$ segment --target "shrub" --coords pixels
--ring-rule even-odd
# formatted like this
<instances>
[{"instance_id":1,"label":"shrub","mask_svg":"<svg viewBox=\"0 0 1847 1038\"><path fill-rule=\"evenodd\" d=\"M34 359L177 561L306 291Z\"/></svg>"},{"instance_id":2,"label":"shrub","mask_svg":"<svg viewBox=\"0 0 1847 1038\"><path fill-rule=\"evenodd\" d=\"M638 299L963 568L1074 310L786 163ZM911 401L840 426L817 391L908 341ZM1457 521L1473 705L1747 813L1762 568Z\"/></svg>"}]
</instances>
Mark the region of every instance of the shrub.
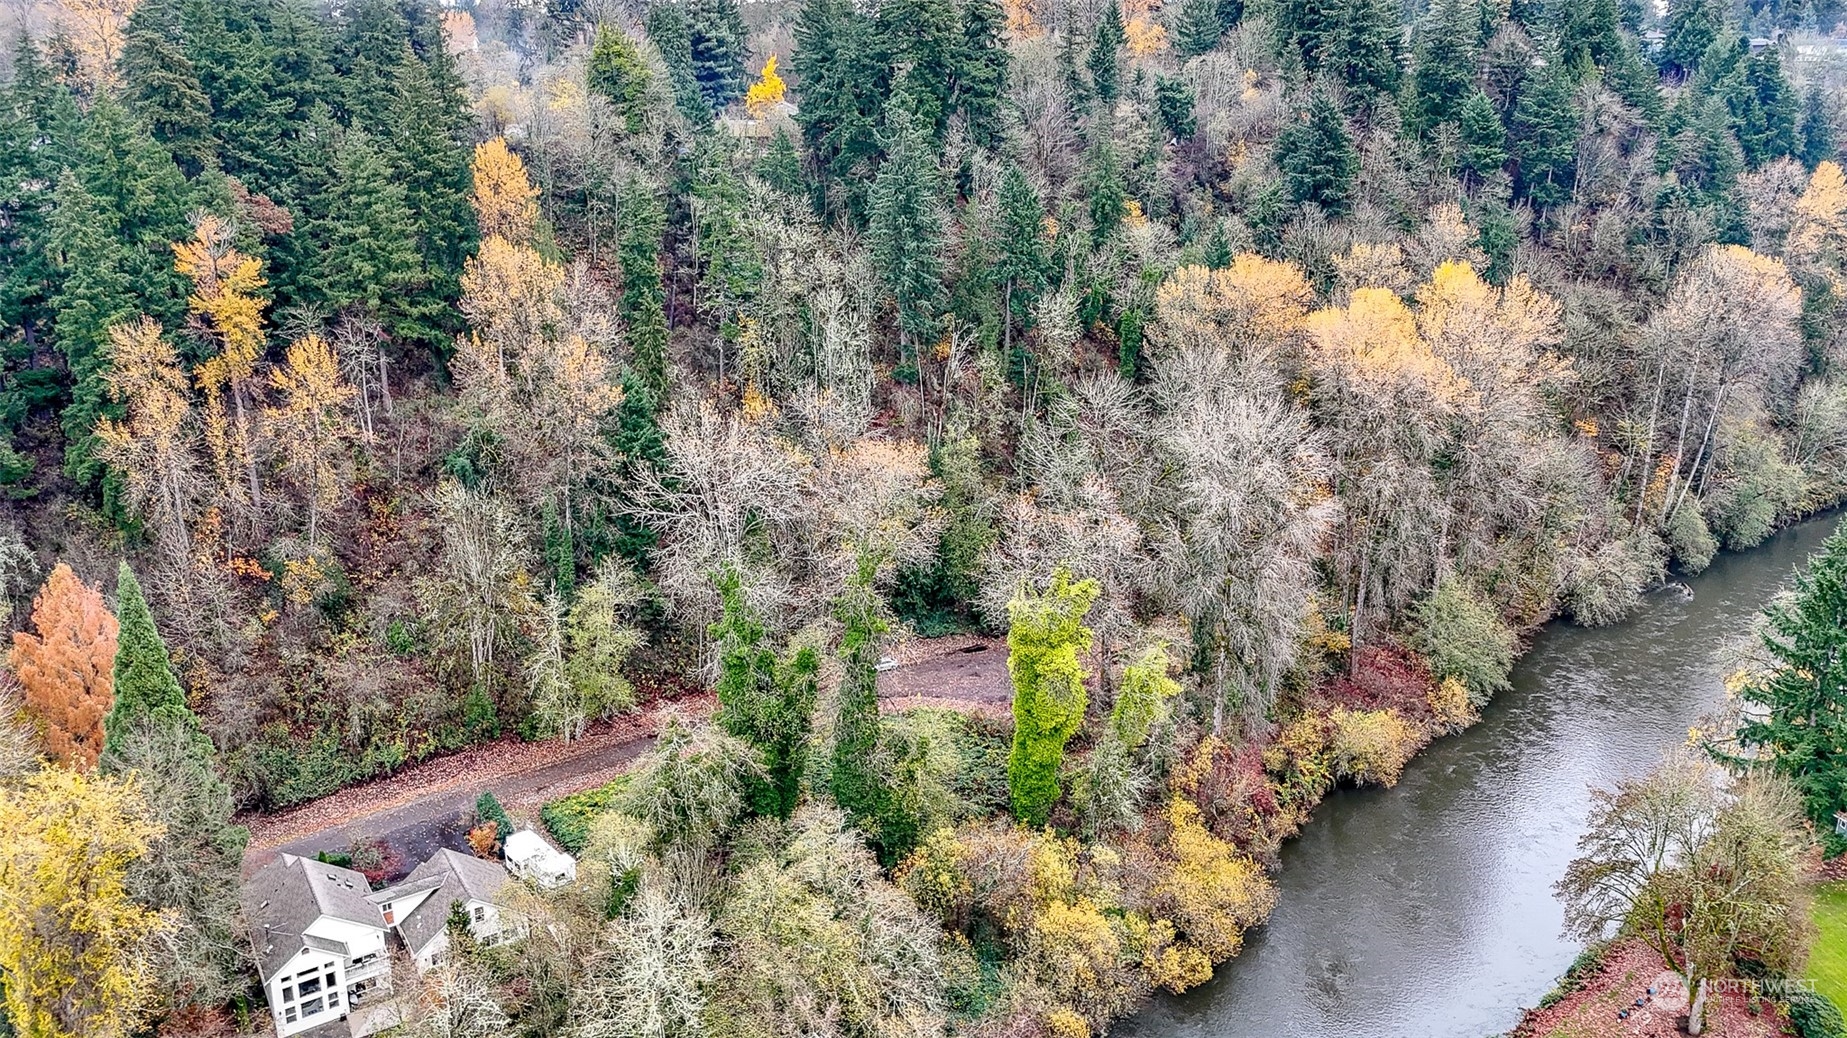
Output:
<instances>
[{"instance_id":1,"label":"shrub","mask_svg":"<svg viewBox=\"0 0 1847 1038\"><path fill-rule=\"evenodd\" d=\"M504 844L507 839L514 832L514 825L495 795L490 791L484 791L477 798L475 809L478 821L495 823L497 842Z\"/></svg>"},{"instance_id":2,"label":"shrub","mask_svg":"<svg viewBox=\"0 0 1847 1038\"><path fill-rule=\"evenodd\" d=\"M1209 832L1200 822L1199 809L1185 798L1174 797L1166 814L1170 829L1167 844L1173 867L1155 887L1154 900L1173 921L1182 937L1216 963L1237 954L1241 948L1244 931L1266 919L1276 902L1275 888L1255 862Z\"/></svg>"},{"instance_id":3,"label":"shrub","mask_svg":"<svg viewBox=\"0 0 1847 1038\"><path fill-rule=\"evenodd\" d=\"M1394 711L1354 711L1338 708L1331 712L1333 761L1336 777L1361 784L1395 785L1405 765L1418 748L1419 740L1416 729Z\"/></svg>"},{"instance_id":4,"label":"shrub","mask_svg":"<svg viewBox=\"0 0 1847 1038\"><path fill-rule=\"evenodd\" d=\"M1428 660L1437 678L1456 677L1467 686L1472 702L1478 706L1487 702L1495 693L1506 690L1516 648L1515 634L1492 607L1480 600L1464 582L1453 578L1443 580L1417 608L1414 629L1414 645Z\"/></svg>"},{"instance_id":5,"label":"shrub","mask_svg":"<svg viewBox=\"0 0 1847 1038\"><path fill-rule=\"evenodd\" d=\"M1565 568L1563 598L1565 607L1576 621L1585 626L1603 626L1620 621L1630 613L1640 601L1641 589L1664 574L1664 546L1648 531L1639 531L1629 537L1605 542L1590 554L1573 559Z\"/></svg>"},{"instance_id":6,"label":"shrub","mask_svg":"<svg viewBox=\"0 0 1847 1038\"><path fill-rule=\"evenodd\" d=\"M1706 522L1698 501L1690 498L1674 513L1665 531L1667 541L1673 556L1688 572L1697 573L1708 567L1719 546Z\"/></svg>"},{"instance_id":7,"label":"shrub","mask_svg":"<svg viewBox=\"0 0 1847 1038\"><path fill-rule=\"evenodd\" d=\"M1444 678L1433 686L1427 694L1427 701L1433 718L1440 730L1450 732L1459 731L1473 724L1479 717L1468 689L1459 678L1451 676Z\"/></svg>"},{"instance_id":8,"label":"shrub","mask_svg":"<svg viewBox=\"0 0 1847 1038\"><path fill-rule=\"evenodd\" d=\"M490 820L472 828L466 834L467 842L476 857L489 860L496 860L500 855L502 842L498 837L497 827Z\"/></svg>"},{"instance_id":9,"label":"shrub","mask_svg":"<svg viewBox=\"0 0 1847 1038\"><path fill-rule=\"evenodd\" d=\"M1787 1002L1790 1021L1798 1038L1842 1038L1847 1035L1847 1026L1840 1011L1829 999L1815 992L1797 992L1789 997Z\"/></svg>"},{"instance_id":10,"label":"shrub","mask_svg":"<svg viewBox=\"0 0 1847 1038\"><path fill-rule=\"evenodd\" d=\"M546 804L540 810L540 821L563 848L574 854L581 853L588 839L591 827L597 817L613 809L616 799L630 784L629 776L620 776L607 784L557 799Z\"/></svg>"}]
</instances>

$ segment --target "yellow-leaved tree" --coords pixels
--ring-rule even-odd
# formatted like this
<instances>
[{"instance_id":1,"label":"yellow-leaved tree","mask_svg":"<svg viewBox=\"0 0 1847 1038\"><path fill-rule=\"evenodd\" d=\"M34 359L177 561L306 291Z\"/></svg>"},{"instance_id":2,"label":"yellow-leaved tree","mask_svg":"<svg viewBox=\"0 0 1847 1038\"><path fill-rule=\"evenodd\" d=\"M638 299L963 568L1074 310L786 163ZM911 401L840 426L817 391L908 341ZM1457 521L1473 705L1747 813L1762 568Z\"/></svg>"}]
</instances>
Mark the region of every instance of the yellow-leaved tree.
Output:
<instances>
[{"instance_id":1,"label":"yellow-leaved tree","mask_svg":"<svg viewBox=\"0 0 1847 1038\"><path fill-rule=\"evenodd\" d=\"M776 72L778 56L772 53L766 61L759 78L748 87L745 100L746 108L752 117L760 120L766 118L777 104L784 100L786 93L786 85Z\"/></svg>"},{"instance_id":2,"label":"yellow-leaved tree","mask_svg":"<svg viewBox=\"0 0 1847 1038\"><path fill-rule=\"evenodd\" d=\"M476 211L481 235L484 239L499 237L518 244L530 241L538 216L537 199L539 192L530 182L521 159L508 148L504 138L495 137L477 146L474 154L472 203Z\"/></svg>"},{"instance_id":3,"label":"yellow-leaved tree","mask_svg":"<svg viewBox=\"0 0 1847 1038\"><path fill-rule=\"evenodd\" d=\"M174 347L154 320L144 317L137 322L111 328L112 367L106 377L112 400L124 406L124 420L103 419L98 427L102 458L123 478L130 510L150 522L160 546L177 563L191 554L186 518L199 480L195 450L196 432L187 376Z\"/></svg>"},{"instance_id":4,"label":"yellow-leaved tree","mask_svg":"<svg viewBox=\"0 0 1847 1038\"><path fill-rule=\"evenodd\" d=\"M207 399L205 433L222 491L229 502L254 507L261 504L261 488L257 469L254 436L256 368L266 344L263 311L267 301L259 294L267 287L260 260L243 254L235 247L233 227L208 212L195 218L193 240L173 245L177 270L194 283L188 302L194 332L218 351L195 368L194 376ZM234 472L241 467L247 486L238 488ZM227 416L223 400L229 394L233 411Z\"/></svg>"},{"instance_id":5,"label":"yellow-leaved tree","mask_svg":"<svg viewBox=\"0 0 1847 1038\"><path fill-rule=\"evenodd\" d=\"M284 459L284 471L300 489L307 508L309 545L319 545L319 518L324 511L337 506L345 494L339 466L355 433L347 409L355 391L342 378L336 358L327 343L317 335L308 335L289 346L284 365L270 372L270 383L278 397L276 405L265 410L265 422Z\"/></svg>"},{"instance_id":6,"label":"yellow-leaved tree","mask_svg":"<svg viewBox=\"0 0 1847 1038\"><path fill-rule=\"evenodd\" d=\"M30 1038L122 1038L139 1032L156 997L153 944L171 927L169 918L132 901L124 885L130 867L164 831L151 817L136 779L96 777L48 766L0 796L0 873L0 975L4 975L6 1012L17 1031Z\"/></svg>"}]
</instances>

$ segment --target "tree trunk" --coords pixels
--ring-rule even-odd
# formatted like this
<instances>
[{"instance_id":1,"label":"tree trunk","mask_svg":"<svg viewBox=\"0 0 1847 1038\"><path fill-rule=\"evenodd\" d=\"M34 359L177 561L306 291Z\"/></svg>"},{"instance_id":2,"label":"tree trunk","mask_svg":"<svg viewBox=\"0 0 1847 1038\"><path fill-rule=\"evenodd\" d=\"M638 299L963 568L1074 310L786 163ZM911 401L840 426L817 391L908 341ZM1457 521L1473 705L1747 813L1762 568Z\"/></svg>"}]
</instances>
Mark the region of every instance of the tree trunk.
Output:
<instances>
[{"instance_id":1,"label":"tree trunk","mask_svg":"<svg viewBox=\"0 0 1847 1038\"><path fill-rule=\"evenodd\" d=\"M1687 1031L1689 1035L1697 1036L1703 1034L1703 1016L1707 994L1707 982L1706 978L1701 978L1698 983L1690 1005L1688 1018Z\"/></svg>"}]
</instances>

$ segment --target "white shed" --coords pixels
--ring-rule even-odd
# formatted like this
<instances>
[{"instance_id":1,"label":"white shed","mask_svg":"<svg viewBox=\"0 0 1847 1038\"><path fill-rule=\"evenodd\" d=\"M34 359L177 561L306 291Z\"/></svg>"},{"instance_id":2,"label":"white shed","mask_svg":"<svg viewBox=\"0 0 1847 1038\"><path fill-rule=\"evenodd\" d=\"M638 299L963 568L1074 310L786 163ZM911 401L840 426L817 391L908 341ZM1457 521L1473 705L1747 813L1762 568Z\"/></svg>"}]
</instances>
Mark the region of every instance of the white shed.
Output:
<instances>
[{"instance_id":1,"label":"white shed","mask_svg":"<svg viewBox=\"0 0 1847 1038\"><path fill-rule=\"evenodd\" d=\"M576 862L572 856L553 847L531 829L522 829L510 835L504 844L503 852L508 868L513 874L530 880L542 888L552 888L576 880Z\"/></svg>"}]
</instances>

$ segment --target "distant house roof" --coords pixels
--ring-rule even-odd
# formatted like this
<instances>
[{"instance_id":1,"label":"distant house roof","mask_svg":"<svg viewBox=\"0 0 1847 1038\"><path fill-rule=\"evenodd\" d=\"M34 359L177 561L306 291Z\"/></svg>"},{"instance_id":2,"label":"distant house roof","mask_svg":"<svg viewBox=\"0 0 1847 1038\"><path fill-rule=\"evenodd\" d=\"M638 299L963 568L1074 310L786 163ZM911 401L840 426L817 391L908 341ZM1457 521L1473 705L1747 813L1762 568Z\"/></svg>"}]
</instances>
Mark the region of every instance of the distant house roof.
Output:
<instances>
[{"instance_id":1,"label":"distant house roof","mask_svg":"<svg viewBox=\"0 0 1847 1038\"><path fill-rule=\"evenodd\" d=\"M492 903L509 878L507 871L499 863L487 861L444 848L420 865L401 882L373 896L373 900L385 900L426 889L435 883L437 891L421 902L409 915L398 918L396 925L412 955L420 953L446 925L452 906L470 900Z\"/></svg>"},{"instance_id":2,"label":"distant house roof","mask_svg":"<svg viewBox=\"0 0 1847 1038\"><path fill-rule=\"evenodd\" d=\"M365 876L352 870L286 853L257 872L242 888L242 900L253 946L264 982L268 980L309 943L303 934L317 919L326 916L380 929L385 928L377 907L366 899L370 889Z\"/></svg>"}]
</instances>

